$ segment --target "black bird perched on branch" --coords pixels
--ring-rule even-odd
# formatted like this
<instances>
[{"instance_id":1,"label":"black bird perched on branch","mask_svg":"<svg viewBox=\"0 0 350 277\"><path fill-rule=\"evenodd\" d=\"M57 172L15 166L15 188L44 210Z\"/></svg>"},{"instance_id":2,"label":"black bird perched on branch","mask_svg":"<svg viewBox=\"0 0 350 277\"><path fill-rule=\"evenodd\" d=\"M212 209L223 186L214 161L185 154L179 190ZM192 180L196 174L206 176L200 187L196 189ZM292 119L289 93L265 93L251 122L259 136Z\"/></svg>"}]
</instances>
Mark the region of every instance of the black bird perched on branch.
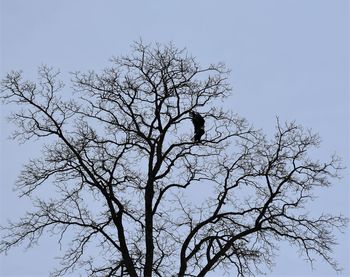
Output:
<instances>
[{"instance_id":1,"label":"black bird perched on branch","mask_svg":"<svg viewBox=\"0 0 350 277\"><path fill-rule=\"evenodd\" d=\"M194 126L194 130L195 134L193 138L194 141L196 142L200 142L201 137L205 132L204 127L205 121L203 117L198 113L193 111L191 111L190 114Z\"/></svg>"}]
</instances>

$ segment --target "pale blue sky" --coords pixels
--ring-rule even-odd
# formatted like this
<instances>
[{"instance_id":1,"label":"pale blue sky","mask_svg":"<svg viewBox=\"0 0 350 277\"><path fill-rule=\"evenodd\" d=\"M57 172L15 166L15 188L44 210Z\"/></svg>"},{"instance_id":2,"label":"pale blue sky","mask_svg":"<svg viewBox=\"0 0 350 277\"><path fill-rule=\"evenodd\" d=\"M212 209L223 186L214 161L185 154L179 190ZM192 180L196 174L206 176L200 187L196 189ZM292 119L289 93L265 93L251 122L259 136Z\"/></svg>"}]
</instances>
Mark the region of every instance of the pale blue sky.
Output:
<instances>
[{"instance_id":1,"label":"pale blue sky","mask_svg":"<svg viewBox=\"0 0 350 277\"><path fill-rule=\"evenodd\" d=\"M233 95L226 104L246 118L257 127L264 129L268 133L272 132L277 114L282 121L293 120L319 133L323 141L321 148L317 153L317 158L325 159L335 151L342 156L349 169L349 9L347 0L263 0L218 1L198 0L164 1L60 0L1 0L1 78L10 69L22 69L28 78L35 77L37 66L43 63L57 67L65 74L74 70L101 69L107 65L111 56L127 53L132 42L141 38L146 42L174 42L179 48L186 47L202 64L223 61L232 69L231 82L234 88ZM22 215L31 204L25 199L18 200L11 187L22 166L30 156L39 154L35 144L20 146L6 139L11 128L3 118L10 109L1 106L1 222ZM56 240L44 239L39 247L25 252L19 248L0 258L0 276L47 276L55 262L52 257L58 254ZM277 264L271 276L337 276L324 262L316 263L314 272L288 245L281 245L281 255L276 259ZM342 180L336 181L333 188L319 193L320 197L313 206L316 211L349 213L349 173L346 169ZM349 276L349 234L339 236L339 245L335 250L335 255L345 270L341 276Z\"/></svg>"}]
</instances>

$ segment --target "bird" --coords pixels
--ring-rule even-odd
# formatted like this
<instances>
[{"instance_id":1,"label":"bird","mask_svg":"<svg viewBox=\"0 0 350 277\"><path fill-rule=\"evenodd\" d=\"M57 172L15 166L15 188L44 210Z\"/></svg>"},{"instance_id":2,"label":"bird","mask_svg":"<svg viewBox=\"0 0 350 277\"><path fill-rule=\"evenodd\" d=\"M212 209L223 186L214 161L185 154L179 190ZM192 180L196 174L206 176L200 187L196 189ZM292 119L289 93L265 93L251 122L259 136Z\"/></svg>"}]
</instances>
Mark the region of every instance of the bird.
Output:
<instances>
[{"instance_id":1,"label":"bird","mask_svg":"<svg viewBox=\"0 0 350 277\"><path fill-rule=\"evenodd\" d=\"M194 130L195 136L194 134L193 140L196 142L200 142L201 140L202 135L205 133L204 127L205 121L203 117L197 112L193 111L190 111L190 115L194 126Z\"/></svg>"}]
</instances>

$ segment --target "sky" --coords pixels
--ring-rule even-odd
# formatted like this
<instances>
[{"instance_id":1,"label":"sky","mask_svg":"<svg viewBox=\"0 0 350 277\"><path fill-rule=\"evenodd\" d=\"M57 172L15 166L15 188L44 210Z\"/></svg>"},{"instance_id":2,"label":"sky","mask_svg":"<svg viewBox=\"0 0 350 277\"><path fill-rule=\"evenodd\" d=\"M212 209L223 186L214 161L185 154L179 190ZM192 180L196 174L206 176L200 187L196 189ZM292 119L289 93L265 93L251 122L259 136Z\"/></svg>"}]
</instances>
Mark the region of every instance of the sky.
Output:
<instances>
[{"instance_id":1,"label":"sky","mask_svg":"<svg viewBox=\"0 0 350 277\"><path fill-rule=\"evenodd\" d=\"M326 160L334 152L343 157L343 163L348 169L344 170L342 179L335 181L332 188L318 192L319 199L312 205L316 211L349 214L349 15L349 5L347 0L310 0L306 1L284 0L228 0L216 1L202 0L154 1L70 0L1 0L0 23L1 41L0 70L1 78L10 70L22 69L26 77L34 79L39 65L46 64L60 69L66 77L71 71L94 69L98 71L108 65L109 58L128 53L132 42L141 39L147 43L167 43L171 41L179 48L185 47L204 65L223 61L231 71L230 82L233 87L233 94L225 104L245 118L256 127L263 129L268 135L273 132L277 116L283 121L294 121L320 134L322 141L321 147L317 152L317 158ZM31 207L27 199L19 199L12 189L15 179L23 165L32 155L38 155L40 149L36 143L21 145L7 139L13 127L4 119L11 109L1 105L0 146L0 222L4 223L8 219L16 219ZM53 257L59 255L56 239L48 237L37 247L27 250L20 248L15 249L6 256L0 255L0 276L47 276L57 262ZM335 249L334 255L344 269L343 273L338 275L324 262L317 262L313 270L289 245L282 244L275 268L268 276L349 276L349 232L338 236L339 245Z\"/></svg>"}]
</instances>

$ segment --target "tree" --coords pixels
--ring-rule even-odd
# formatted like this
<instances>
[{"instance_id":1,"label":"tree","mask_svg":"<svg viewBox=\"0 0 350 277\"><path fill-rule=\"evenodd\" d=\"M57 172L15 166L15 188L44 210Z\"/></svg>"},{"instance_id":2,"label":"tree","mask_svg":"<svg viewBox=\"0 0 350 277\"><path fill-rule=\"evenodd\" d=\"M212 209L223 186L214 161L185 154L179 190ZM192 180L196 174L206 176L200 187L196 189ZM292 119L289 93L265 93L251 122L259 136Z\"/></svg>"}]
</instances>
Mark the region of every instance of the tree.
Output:
<instances>
[{"instance_id":1,"label":"tree","mask_svg":"<svg viewBox=\"0 0 350 277\"><path fill-rule=\"evenodd\" d=\"M228 71L222 63L202 68L192 56L170 44L151 46L135 42L131 55L112 59L112 66L101 73L73 73L73 95L68 95L63 83L59 78L59 72L45 66L39 67L39 82L24 81L21 72L11 72L2 81L1 96L5 103L20 106L9 118L18 126L12 137L23 142L38 139L45 141L41 157L29 161L21 172L16 185L22 195L32 198L35 209L16 222L3 227L4 238L1 242L0 250L5 253L14 246L27 242L30 247L46 232L58 235L59 244L64 237L72 238L68 248L53 276L61 276L77 267L84 268L89 276L203 276L218 267L241 276L248 276L260 271L262 265L272 266L272 258L281 239L297 245L311 263L317 255L339 271L338 265L331 257L332 247L335 243L334 228L342 231L348 222L344 216L324 215L313 217L307 212L306 205L313 197L314 188L329 186L341 167L339 159L335 156L326 162L314 161L309 157L308 150L319 145L318 136L294 123L281 124L278 119L274 138L268 138L237 115L220 107L220 101L229 95ZM194 142L190 112L199 112L206 120L206 132L200 142ZM52 191L49 198L37 191L48 186ZM102 251L95 257L88 251L100 247ZM201 198L192 201L194 193Z\"/></svg>"}]
</instances>

